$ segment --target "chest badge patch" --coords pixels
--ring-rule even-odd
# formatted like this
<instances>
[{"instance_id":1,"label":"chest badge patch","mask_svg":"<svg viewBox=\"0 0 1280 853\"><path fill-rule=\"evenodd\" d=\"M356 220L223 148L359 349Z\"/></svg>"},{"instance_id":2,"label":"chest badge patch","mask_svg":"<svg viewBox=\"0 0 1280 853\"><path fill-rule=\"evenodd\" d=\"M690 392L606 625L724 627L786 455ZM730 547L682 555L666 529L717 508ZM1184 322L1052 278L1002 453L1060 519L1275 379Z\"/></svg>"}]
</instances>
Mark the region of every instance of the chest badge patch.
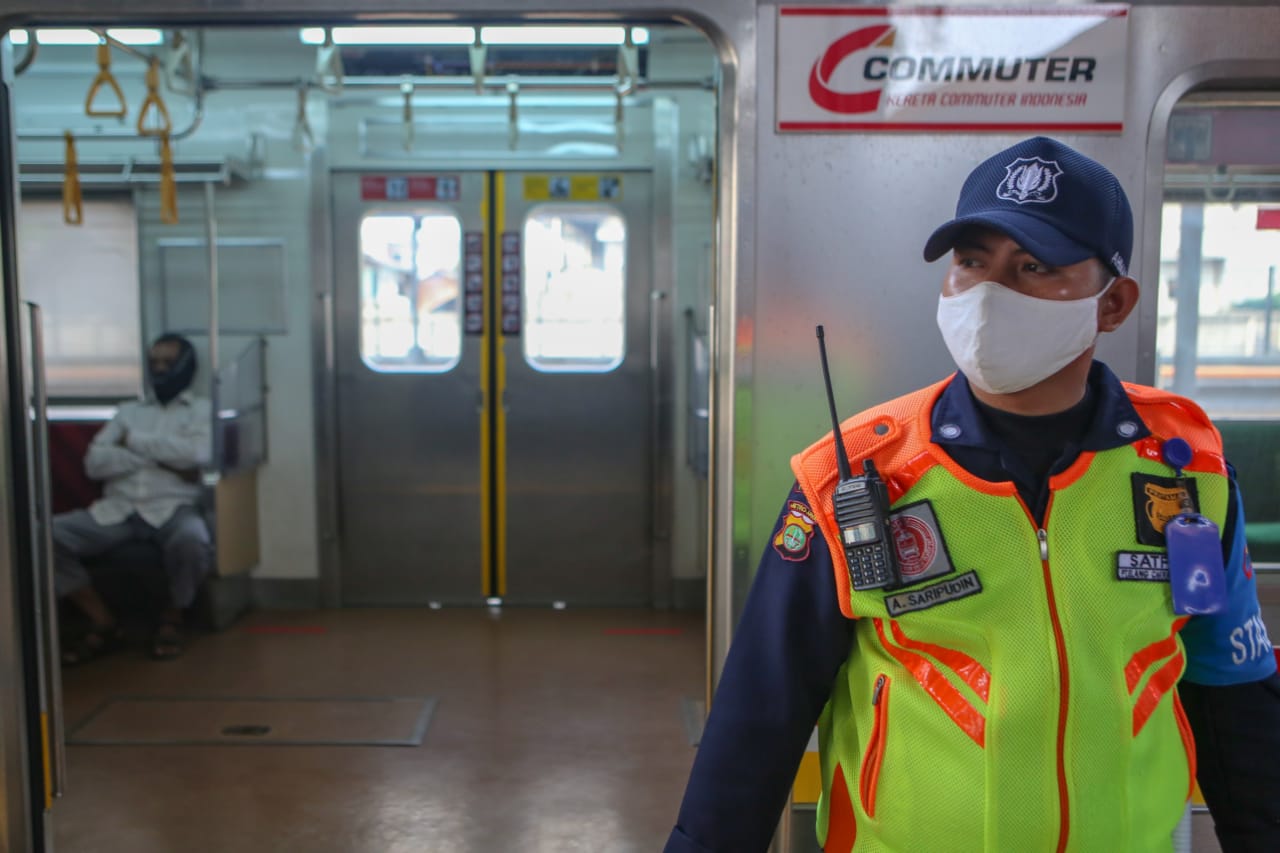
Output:
<instances>
[{"instance_id":1,"label":"chest badge patch","mask_svg":"<svg viewBox=\"0 0 1280 853\"><path fill-rule=\"evenodd\" d=\"M934 511L930 502L925 500L899 508L890 514L890 524L904 585L909 585L951 573L954 569Z\"/></svg>"},{"instance_id":2,"label":"chest badge patch","mask_svg":"<svg viewBox=\"0 0 1280 853\"><path fill-rule=\"evenodd\" d=\"M1182 489L1174 478L1132 473L1132 487L1137 541L1146 546L1166 547L1165 527L1167 522L1181 513ZM1190 493L1191 502L1198 512L1198 496L1195 479L1187 478L1186 482Z\"/></svg>"},{"instance_id":3,"label":"chest badge patch","mask_svg":"<svg viewBox=\"0 0 1280 853\"><path fill-rule=\"evenodd\" d=\"M810 550L810 543L816 524L812 513L807 505L798 501L789 501L786 514L780 528L772 541L773 547L782 559L797 562L802 561L808 557Z\"/></svg>"}]
</instances>

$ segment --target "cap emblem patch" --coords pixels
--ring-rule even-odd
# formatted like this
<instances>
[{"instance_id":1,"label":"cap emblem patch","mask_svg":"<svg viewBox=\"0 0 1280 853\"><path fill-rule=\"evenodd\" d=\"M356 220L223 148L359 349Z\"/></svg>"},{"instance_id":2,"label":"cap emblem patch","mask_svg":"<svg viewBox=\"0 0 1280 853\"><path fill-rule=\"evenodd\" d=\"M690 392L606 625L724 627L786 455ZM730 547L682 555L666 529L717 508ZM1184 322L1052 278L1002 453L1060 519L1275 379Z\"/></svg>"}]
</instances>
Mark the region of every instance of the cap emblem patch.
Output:
<instances>
[{"instance_id":1,"label":"cap emblem patch","mask_svg":"<svg viewBox=\"0 0 1280 853\"><path fill-rule=\"evenodd\" d=\"M1032 203L1048 203L1057 199L1058 191L1056 179L1064 173L1056 161L1047 161L1037 157L1031 158L1019 158L1006 166L1006 176L997 187L996 194L998 198L1019 204Z\"/></svg>"}]
</instances>

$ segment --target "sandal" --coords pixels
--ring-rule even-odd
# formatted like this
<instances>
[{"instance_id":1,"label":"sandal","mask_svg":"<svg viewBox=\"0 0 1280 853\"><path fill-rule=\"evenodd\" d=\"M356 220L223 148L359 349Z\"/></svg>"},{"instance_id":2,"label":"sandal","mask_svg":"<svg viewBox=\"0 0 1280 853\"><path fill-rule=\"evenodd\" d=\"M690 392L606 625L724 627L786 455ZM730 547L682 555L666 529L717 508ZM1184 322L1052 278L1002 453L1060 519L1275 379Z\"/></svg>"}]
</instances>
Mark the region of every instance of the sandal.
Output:
<instances>
[{"instance_id":1,"label":"sandal","mask_svg":"<svg viewBox=\"0 0 1280 853\"><path fill-rule=\"evenodd\" d=\"M184 647L180 627L174 623L162 622L151 638L150 653L153 660L170 660L178 657L184 652Z\"/></svg>"},{"instance_id":2,"label":"sandal","mask_svg":"<svg viewBox=\"0 0 1280 853\"><path fill-rule=\"evenodd\" d=\"M124 632L115 625L108 627L95 627L88 630L69 648L63 649L61 655L62 663L67 666L75 666L106 655L119 649L124 641Z\"/></svg>"}]
</instances>

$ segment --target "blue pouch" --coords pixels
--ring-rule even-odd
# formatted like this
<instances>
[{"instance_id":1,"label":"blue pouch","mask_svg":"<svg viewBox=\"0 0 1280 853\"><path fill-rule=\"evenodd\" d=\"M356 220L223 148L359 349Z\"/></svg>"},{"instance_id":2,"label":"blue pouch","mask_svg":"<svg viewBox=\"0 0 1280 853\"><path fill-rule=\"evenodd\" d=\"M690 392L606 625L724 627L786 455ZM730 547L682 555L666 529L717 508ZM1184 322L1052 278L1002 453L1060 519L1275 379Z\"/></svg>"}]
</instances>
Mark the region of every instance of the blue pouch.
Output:
<instances>
[{"instance_id":1,"label":"blue pouch","mask_svg":"<svg viewBox=\"0 0 1280 853\"><path fill-rule=\"evenodd\" d=\"M1175 613L1185 615L1204 615L1218 613L1226 609L1227 601L1227 585L1218 526L1211 520L1197 513L1183 513L1167 522L1165 533L1168 547L1169 575Z\"/></svg>"}]
</instances>

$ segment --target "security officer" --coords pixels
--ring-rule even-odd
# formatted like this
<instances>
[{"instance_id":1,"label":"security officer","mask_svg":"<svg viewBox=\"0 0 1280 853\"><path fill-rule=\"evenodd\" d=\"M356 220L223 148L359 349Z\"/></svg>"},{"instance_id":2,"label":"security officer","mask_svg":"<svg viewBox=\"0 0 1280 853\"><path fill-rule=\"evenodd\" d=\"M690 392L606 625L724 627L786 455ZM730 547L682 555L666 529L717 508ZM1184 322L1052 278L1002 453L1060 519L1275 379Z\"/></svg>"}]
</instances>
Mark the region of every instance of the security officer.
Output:
<instances>
[{"instance_id":1,"label":"security officer","mask_svg":"<svg viewBox=\"0 0 1280 853\"><path fill-rule=\"evenodd\" d=\"M1116 178L1101 165L1056 140L1034 137L997 154L974 169L961 190L956 218L936 229L924 248L928 262L952 252L938 305L937 324L960 371L949 379L848 419L840 429L855 473L869 460L886 487L880 541L893 542L897 573L884 582L859 568L859 541L879 535L836 518L832 499L839 477L831 434L792 459L796 480L755 578L705 729L668 851L747 853L767 847L816 721L823 783L816 822L824 851L1167 851L1197 776L1227 852L1280 849L1280 681L1257 601L1240 498L1216 428L1193 402L1156 389L1124 383L1092 355L1097 335L1118 328L1138 304L1139 284L1129 276L1133 223L1129 203Z\"/></svg>"}]
</instances>

